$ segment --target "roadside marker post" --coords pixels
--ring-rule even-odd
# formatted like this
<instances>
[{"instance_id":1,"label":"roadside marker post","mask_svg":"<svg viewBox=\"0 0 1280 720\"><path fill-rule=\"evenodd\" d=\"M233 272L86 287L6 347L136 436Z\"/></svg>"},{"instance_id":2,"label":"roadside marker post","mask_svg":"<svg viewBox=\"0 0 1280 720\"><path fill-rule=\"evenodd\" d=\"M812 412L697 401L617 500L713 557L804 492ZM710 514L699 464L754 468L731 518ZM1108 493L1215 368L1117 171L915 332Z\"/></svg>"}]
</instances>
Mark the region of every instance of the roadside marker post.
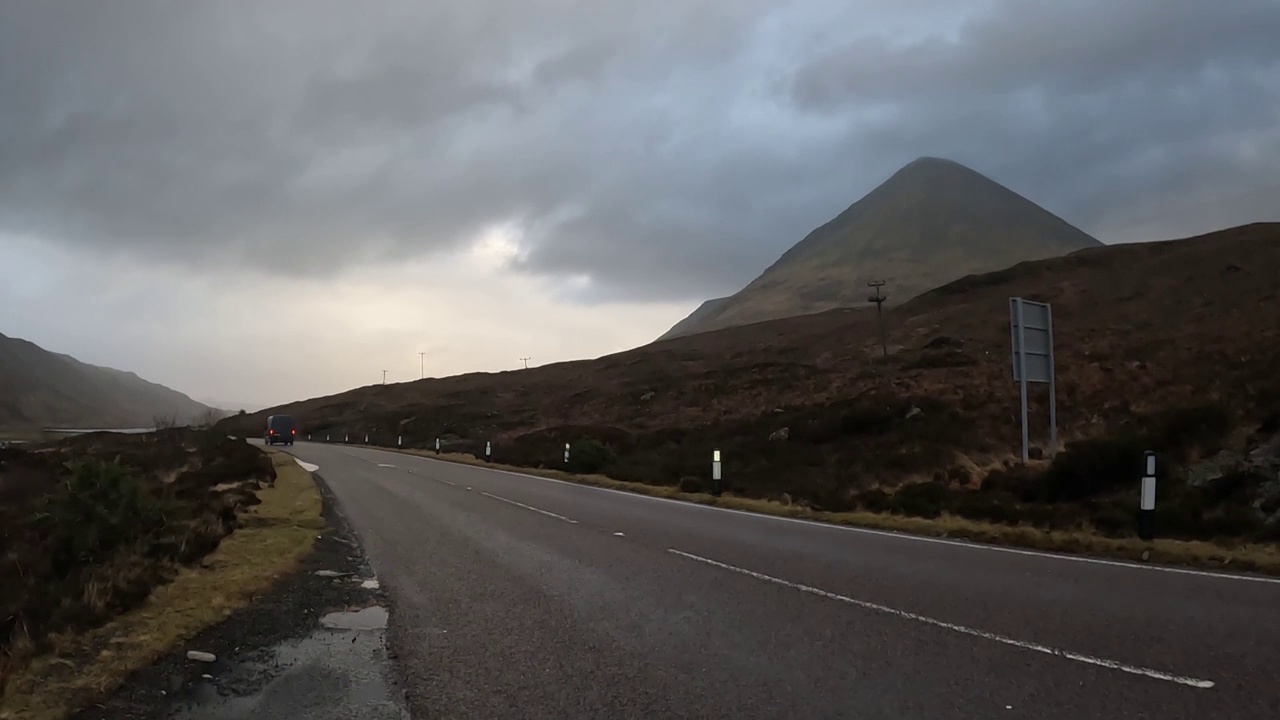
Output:
<instances>
[{"instance_id":1,"label":"roadside marker post","mask_svg":"<svg viewBox=\"0 0 1280 720\"><path fill-rule=\"evenodd\" d=\"M438 437L435 440L435 454L439 456L441 449L441 443Z\"/></svg>"},{"instance_id":2,"label":"roadside marker post","mask_svg":"<svg viewBox=\"0 0 1280 720\"><path fill-rule=\"evenodd\" d=\"M311 441L311 436L310 432L307 436L307 440L310 441Z\"/></svg>"},{"instance_id":3,"label":"roadside marker post","mask_svg":"<svg viewBox=\"0 0 1280 720\"><path fill-rule=\"evenodd\" d=\"M349 443L349 434L345 434L347 435L344 435L344 443Z\"/></svg>"},{"instance_id":4,"label":"roadside marker post","mask_svg":"<svg viewBox=\"0 0 1280 720\"><path fill-rule=\"evenodd\" d=\"M712 474L712 495L717 497L721 495L722 491L721 480L722 482L722 471L721 452L717 449L713 451Z\"/></svg>"},{"instance_id":5,"label":"roadside marker post","mask_svg":"<svg viewBox=\"0 0 1280 720\"><path fill-rule=\"evenodd\" d=\"M366 434L364 444L368 445L369 443L369 436L370 435Z\"/></svg>"},{"instance_id":6,"label":"roadside marker post","mask_svg":"<svg viewBox=\"0 0 1280 720\"><path fill-rule=\"evenodd\" d=\"M486 440L485 454L486 458L486 462L492 462L492 451L491 442Z\"/></svg>"},{"instance_id":7,"label":"roadside marker post","mask_svg":"<svg viewBox=\"0 0 1280 720\"><path fill-rule=\"evenodd\" d=\"M326 434L325 441L326 443L330 441L330 435L328 434Z\"/></svg>"},{"instance_id":8,"label":"roadside marker post","mask_svg":"<svg viewBox=\"0 0 1280 720\"><path fill-rule=\"evenodd\" d=\"M570 444L565 442L564 453L564 463L567 467L570 460Z\"/></svg>"},{"instance_id":9,"label":"roadside marker post","mask_svg":"<svg viewBox=\"0 0 1280 720\"><path fill-rule=\"evenodd\" d=\"M1138 533L1141 540L1150 541L1154 539L1154 517L1156 486L1156 457L1154 452L1147 450L1144 454L1144 472L1141 483L1140 506L1138 521Z\"/></svg>"},{"instance_id":10,"label":"roadside marker post","mask_svg":"<svg viewBox=\"0 0 1280 720\"><path fill-rule=\"evenodd\" d=\"M402 436L398 436L397 439L397 447L401 447L402 445Z\"/></svg>"}]
</instances>

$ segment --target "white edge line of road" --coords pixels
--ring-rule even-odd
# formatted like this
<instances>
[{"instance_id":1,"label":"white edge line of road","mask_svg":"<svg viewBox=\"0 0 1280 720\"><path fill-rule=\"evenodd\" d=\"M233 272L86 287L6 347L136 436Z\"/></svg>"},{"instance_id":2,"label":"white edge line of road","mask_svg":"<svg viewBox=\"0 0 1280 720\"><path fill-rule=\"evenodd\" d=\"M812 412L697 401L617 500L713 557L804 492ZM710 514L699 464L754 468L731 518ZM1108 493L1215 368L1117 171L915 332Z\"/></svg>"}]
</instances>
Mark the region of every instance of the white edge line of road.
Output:
<instances>
[{"instance_id":1,"label":"white edge line of road","mask_svg":"<svg viewBox=\"0 0 1280 720\"><path fill-rule=\"evenodd\" d=\"M1059 649L947 622L910 612L854 598L789 581L681 551L670 547L667 551L685 558L792 589L935 627L1028 650L1104 668L1175 683L1199 689L1210 689L1216 685L1213 681L1189 677Z\"/></svg>"},{"instance_id":2,"label":"white edge line of road","mask_svg":"<svg viewBox=\"0 0 1280 720\"><path fill-rule=\"evenodd\" d=\"M295 457L295 460L299 466L303 469L308 472L315 472L319 469L319 465L314 464L303 461Z\"/></svg>"},{"instance_id":3,"label":"white edge line of road","mask_svg":"<svg viewBox=\"0 0 1280 720\"><path fill-rule=\"evenodd\" d=\"M684 507L731 513L764 520L796 523L833 530L874 535L911 541L938 544L970 549L1046 558L1065 561L1205 577L1218 579L1246 581L1280 585L1280 578L1198 570L1160 565L1150 565L1084 556L1055 553L895 532L745 511L668 498L658 497L493 468L465 465L418 455L410 455L427 461L457 465L518 477L527 478L658 502L671 503ZM373 450L404 455L395 451Z\"/></svg>"},{"instance_id":4,"label":"white edge line of road","mask_svg":"<svg viewBox=\"0 0 1280 720\"><path fill-rule=\"evenodd\" d=\"M487 492L481 491L481 495L532 511L546 515L571 524L577 524L577 521L551 512L534 507L512 500L495 495Z\"/></svg>"}]
</instances>

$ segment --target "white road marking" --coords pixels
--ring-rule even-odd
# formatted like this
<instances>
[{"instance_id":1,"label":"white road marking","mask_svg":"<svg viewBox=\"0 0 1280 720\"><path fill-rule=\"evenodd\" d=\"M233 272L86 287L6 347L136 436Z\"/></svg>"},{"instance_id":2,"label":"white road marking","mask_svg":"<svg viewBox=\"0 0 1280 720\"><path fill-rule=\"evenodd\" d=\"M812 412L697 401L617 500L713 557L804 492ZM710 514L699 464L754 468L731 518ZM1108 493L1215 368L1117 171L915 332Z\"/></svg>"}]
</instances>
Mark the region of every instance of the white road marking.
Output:
<instances>
[{"instance_id":1,"label":"white road marking","mask_svg":"<svg viewBox=\"0 0 1280 720\"><path fill-rule=\"evenodd\" d=\"M616 532L612 534L617 537L625 537L625 536L623 532Z\"/></svg>"},{"instance_id":2,"label":"white road marking","mask_svg":"<svg viewBox=\"0 0 1280 720\"><path fill-rule=\"evenodd\" d=\"M1071 555L942 538L888 531L752 512L636 493L588 485L512 471L474 466L490 472L560 484L589 491L611 493L634 499L673 504L686 508L735 514L766 521L796 523L830 530L874 535L908 541L944 545L972 550L998 552L1057 560L1131 569L1197 576L1222 580L1236 580L1280 585L1280 578L1232 573L1197 570L1170 566L1143 564L1078 555ZM430 462L455 464L448 461L415 455L411 456Z\"/></svg>"},{"instance_id":3,"label":"white road marking","mask_svg":"<svg viewBox=\"0 0 1280 720\"><path fill-rule=\"evenodd\" d=\"M1202 689L1214 688L1215 682L1187 677L1050 647L935 619L925 616L857 599L767 575L678 550L670 547L669 552L695 561L807 593L963 634L1082 663Z\"/></svg>"},{"instance_id":4,"label":"white road marking","mask_svg":"<svg viewBox=\"0 0 1280 720\"><path fill-rule=\"evenodd\" d=\"M449 485L457 487L457 483L446 479L440 478L432 478ZM470 488L467 489L470 490Z\"/></svg>"},{"instance_id":5,"label":"white road marking","mask_svg":"<svg viewBox=\"0 0 1280 720\"><path fill-rule=\"evenodd\" d=\"M518 502L482 491L481 494L488 497L516 506L552 517L565 522L577 525L577 521L572 519Z\"/></svg>"},{"instance_id":6,"label":"white road marking","mask_svg":"<svg viewBox=\"0 0 1280 720\"><path fill-rule=\"evenodd\" d=\"M378 463L377 465L378 467L389 468L394 468L397 466L390 464Z\"/></svg>"},{"instance_id":7,"label":"white road marking","mask_svg":"<svg viewBox=\"0 0 1280 720\"><path fill-rule=\"evenodd\" d=\"M318 470L319 466L311 463L305 462L300 459L295 458L295 460L300 467L309 472L314 472Z\"/></svg>"}]
</instances>

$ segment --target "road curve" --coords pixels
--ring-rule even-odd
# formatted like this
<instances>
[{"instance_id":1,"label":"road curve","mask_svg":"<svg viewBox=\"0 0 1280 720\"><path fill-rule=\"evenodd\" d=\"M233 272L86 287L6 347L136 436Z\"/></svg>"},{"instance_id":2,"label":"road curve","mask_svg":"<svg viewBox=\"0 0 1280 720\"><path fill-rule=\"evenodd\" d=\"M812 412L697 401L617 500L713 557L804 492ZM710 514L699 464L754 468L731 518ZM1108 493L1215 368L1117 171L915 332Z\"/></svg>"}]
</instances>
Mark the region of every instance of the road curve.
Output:
<instances>
[{"instance_id":1,"label":"road curve","mask_svg":"<svg viewBox=\"0 0 1280 720\"><path fill-rule=\"evenodd\" d=\"M317 467L359 535L392 603L391 634L416 718L963 718L1280 718L1280 582L1273 579L1160 569L865 531L726 511L377 450L299 442L291 451Z\"/></svg>"}]
</instances>

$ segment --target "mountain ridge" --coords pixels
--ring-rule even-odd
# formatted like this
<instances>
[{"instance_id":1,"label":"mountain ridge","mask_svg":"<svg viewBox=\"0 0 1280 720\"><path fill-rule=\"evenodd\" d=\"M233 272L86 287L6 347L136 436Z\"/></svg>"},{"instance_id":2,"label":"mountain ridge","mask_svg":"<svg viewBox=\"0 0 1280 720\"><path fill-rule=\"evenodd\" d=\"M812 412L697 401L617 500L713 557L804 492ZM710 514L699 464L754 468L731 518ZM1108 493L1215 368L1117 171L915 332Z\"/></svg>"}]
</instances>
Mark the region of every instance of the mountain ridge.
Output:
<instances>
[{"instance_id":1,"label":"mountain ridge","mask_svg":"<svg viewBox=\"0 0 1280 720\"><path fill-rule=\"evenodd\" d=\"M708 302L667 331L659 340L721 328L848 307L865 307L868 280L885 280L890 304L896 304L965 275L998 270L1023 261L1062 255L1102 243L1017 192L955 161L925 156L910 162L831 220L819 226L786 251L758 277L730 297Z\"/></svg>"},{"instance_id":2,"label":"mountain ridge","mask_svg":"<svg viewBox=\"0 0 1280 720\"><path fill-rule=\"evenodd\" d=\"M181 422L196 420L211 409L178 391L142 378L133 372L83 362L68 354L46 350L32 341L0 334L0 428L23 429L58 426L108 428L150 427L158 417Z\"/></svg>"}]
</instances>

